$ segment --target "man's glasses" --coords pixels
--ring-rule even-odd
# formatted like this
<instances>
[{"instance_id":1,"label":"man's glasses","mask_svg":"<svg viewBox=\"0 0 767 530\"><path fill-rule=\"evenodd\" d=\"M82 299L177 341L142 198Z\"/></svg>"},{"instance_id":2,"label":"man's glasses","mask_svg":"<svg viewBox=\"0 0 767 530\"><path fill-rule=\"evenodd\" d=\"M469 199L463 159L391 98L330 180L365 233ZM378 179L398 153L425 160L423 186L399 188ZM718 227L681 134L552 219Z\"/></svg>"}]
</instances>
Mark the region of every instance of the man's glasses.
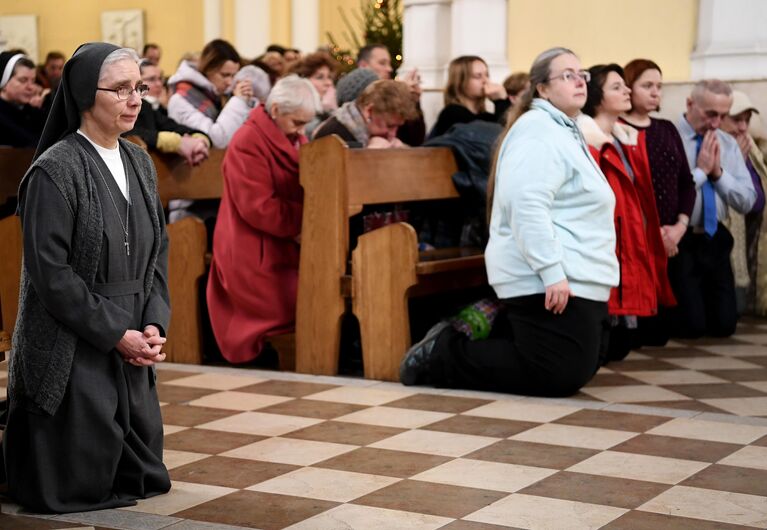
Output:
<instances>
[{"instance_id":1,"label":"man's glasses","mask_svg":"<svg viewBox=\"0 0 767 530\"><path fill-rule=\"evenodd\" d=\"M566 82L574 82L579 79L587 83L591 80L591 75L589 71L583 70L576 72L572 70L565 70L564 72L558 75L550 77L547 81L551 81L555 79L561 79Z\"/></svg>"},{"instance_id":2,"label":"man's glasses","mask_svg":"<svg viewBox=\"0 0 767 530\"><path fill-rule=\"evenodd\" d=\"M139 84L134 88L127 86L122 86L115 89L107 88L97 87L97 90L112 92L116 94L119 100L126 100L130 98L131 94L135 91L141 99L149 93L149 87L145 84Z\"/></svg>"}]
</instances>

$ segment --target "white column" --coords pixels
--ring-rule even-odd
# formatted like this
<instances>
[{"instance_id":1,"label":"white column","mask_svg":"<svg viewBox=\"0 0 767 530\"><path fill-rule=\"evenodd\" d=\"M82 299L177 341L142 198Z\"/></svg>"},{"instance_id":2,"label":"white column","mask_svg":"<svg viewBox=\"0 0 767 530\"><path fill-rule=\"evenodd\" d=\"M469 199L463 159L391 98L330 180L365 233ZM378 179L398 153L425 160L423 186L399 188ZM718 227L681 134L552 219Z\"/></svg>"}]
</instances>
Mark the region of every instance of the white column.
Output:
<instances>
[{"instance_id":1,"label":"white column","mask_svg":"<svg viewBox=\"0 0 767 530\"><path fill-rule=\"evenodd\" d=\"M310 53L316 50L320 43L319 28L319 0L292 0L291 9L291 33L292 47L299 49L303 53Z\"/></svg>"},{"instance_id":2,"label":"white column","mask_svg":"<svg viewBox=\"0 0 767 530\"><path fill-rule=\"evenodd\" d=\"M203 29L204 43L207 43L214 39L220 38L222 34L221 0L204 0L203 5L203 19L204 27Z\"/></svg>"},{"instance_id":3,"label":"white column","mask_svg":"<svg viewBox=\"0 0 767 530\"><path fill-rule=\"evenodd\" d=\"M446 68L452 57L450 33L451 29L451 5L453 0L404 0L403 27L403 62L397 75L403 75L415 67L420 71L424 91L421 98L421 105L427 127L431 127L443 105L442 91L446 80Z\"/></svg>"},{"instance_id":4,"label":"white column","mask_svg":"<svg viewBox=\"0 0 767 530\"><path fill-rule=\"evenodd\" d=\"M453 0L452 4L451 53L452 58L464 55L476 55L483 58L488 65L491 79L496 82L502 82L509 72L507 54L508 43L507 38L507 0Z\"/></svg>"},{"instance_id":5,"label":"white column","mask_svg":"<svg viewBox=\"0 0 767 530\"><path fill-rule=\"evenodd\" d=\"M767 24L767 3L763 0L700 0L698 15L698 35L695 49L691 55L691 76L693 80L708 78L719 78L727 80L744 79L761 79L767 77L767 32L765 28Z\"/></svg>"},{"instance_id":6,"label":"white column","mask_svg":"<svg viewBox=\"0 0 767 530\"><path fill-rule=\"evenodd\" d=\"M234 7L235 33L235 46L240 54L247 58L253 58L262 54L270 42L271 34L270 21L270 0L235 0Z\"/></svg>"}]
</instances>

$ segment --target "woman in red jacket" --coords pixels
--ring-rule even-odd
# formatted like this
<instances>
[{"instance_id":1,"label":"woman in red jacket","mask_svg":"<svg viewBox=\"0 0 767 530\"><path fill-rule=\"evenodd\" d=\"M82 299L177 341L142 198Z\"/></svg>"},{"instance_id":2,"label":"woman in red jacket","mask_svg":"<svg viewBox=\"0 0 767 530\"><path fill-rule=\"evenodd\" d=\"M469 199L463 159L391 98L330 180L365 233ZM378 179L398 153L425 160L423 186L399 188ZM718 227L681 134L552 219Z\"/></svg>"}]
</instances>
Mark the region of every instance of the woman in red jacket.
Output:
<instances>
[{"instance_id":1,"label":"woman in red jacket","mask_svg":"<svg viewBox=\"0 0 767 530\"><path fill-rule=\"evenodd\" d=\"M666 273L666 257L654 195L644 135L632 127L618 121L620 115L631 108L631 91L624 82L622 68L616 64L594 66L589 69L591 76L588 86L588 98L578 122L592 155L598 162L616 196L615 223L617 240L616 251L620 266L620 284L612 290L608 306L613 325L607 360L622 360L635 345L634 336L638 317L655 315L659 304L674 306L675 302Z\"/></svg>"},{"instance_id":2,"label":"woman in red jacket","mask_svg":"<svg viewBox=\"0 0 767 530\"><path fill-rule=\"evenodd\" d=\"M272 90L265 104L255 108L230 142L222 166L224 181L222 198L214 234L213 253L207 295L211 324L222 355L230 362L241 364L259 356L267 337L292 331L294 325L299 256L299 236L301 231L303 191L299 183L298 148L305 142L304 127L316 114L315 94L308 80L290 76L279 81Z\"/></svg>"}]
</instances>

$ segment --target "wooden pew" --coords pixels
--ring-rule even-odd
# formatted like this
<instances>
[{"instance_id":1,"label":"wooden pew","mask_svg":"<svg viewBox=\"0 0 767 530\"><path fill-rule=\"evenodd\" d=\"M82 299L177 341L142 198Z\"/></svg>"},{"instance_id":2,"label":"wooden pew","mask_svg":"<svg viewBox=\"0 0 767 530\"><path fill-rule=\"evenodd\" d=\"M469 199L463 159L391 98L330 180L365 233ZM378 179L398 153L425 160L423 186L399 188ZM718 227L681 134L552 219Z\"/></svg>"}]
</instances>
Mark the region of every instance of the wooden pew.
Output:
<instances>
[{"instance_id":1,"label":"wooden pew","mask_svg":"<svg viewBox=\"0 0 767 530\"><path fill-rule=\"evenodd\" d=\"M11 337L16 319L18 304L22 249L21 225L17 216L10 216L0 220L0 361L5 358L4 353L11 349Z\"/></svg>"},{"instance_id":2,"label":"wooden pew","mask_svg":"<svg viewBox=\"0 0 767 530\"><path fill-rule=\"evenodd\" d=\"M359 212L366 205L458 198L451 177L457 169L452 152L446 148L426 148L391 150L348 149L337 137L327 137L303 146L300 154L301 182L305 192L298 294L296 336L296 369L300 372L331 375L337 373L341 320L350 299L352 310L360 322L365 377L397 381L399 361L411 343L407 302L410 297L487 284L484 259L480 250L452 249L418 253L415 230L407 223L396 223L362 235L352 253L349 247L349 217Z\"/></svg>"}]
</instances>

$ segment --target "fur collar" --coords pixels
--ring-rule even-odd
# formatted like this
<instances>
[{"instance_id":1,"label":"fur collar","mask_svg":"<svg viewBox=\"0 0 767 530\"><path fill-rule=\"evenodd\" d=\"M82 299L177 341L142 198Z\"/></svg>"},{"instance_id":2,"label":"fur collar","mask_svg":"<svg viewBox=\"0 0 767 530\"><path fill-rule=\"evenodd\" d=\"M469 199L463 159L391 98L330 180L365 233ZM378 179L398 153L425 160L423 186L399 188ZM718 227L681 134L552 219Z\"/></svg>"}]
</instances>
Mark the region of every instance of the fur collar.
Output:
<instances>
[{"instance_id":1,"label":"fur collar","mask_svg":"<svg viewBox=\"0 0 767 530\"><path fill-rule=\"evenodd\" d=\"M638 130L626 123L616 122L613 128L611 137L604 133L593 118L583 113L577 117L576 121L588 145L592 146L600 150L605 143L612 143L614 138L624 145L637 145L638 141Z\"/></svg>"}]
</instances>

